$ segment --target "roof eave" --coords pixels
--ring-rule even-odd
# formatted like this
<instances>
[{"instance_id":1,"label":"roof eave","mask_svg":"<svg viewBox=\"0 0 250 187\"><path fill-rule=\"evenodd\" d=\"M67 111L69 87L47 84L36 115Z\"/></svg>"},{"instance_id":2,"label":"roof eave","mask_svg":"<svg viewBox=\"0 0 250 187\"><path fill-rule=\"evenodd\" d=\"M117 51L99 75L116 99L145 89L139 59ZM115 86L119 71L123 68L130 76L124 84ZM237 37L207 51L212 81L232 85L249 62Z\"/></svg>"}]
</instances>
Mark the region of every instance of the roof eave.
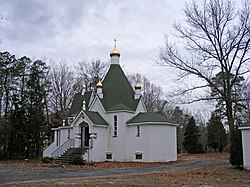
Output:
<instances>
[{"instance_id":1,"label":"roof eave","mask_svg":"<svg viewBox=\"0 0 250 187\"><path fill-rule=\"evenodd\" d=\"M165 125L174 126L178 126L180 125L168 122L137 122L135 123L127 123L128 126L145 125L152 125L150 124L155 125Z\"/></svg>"},{"instance_id":2,"label":"roof eave","mask_svg":"<svg viewBox=\"0 0 250 187\"><path fill-rule=\"evenodd\" d=\"M250 126L248 127L239 127L240 130L250 130Z\"/></svg>"},{"instance_id":3,"label":"roof eave","mask_svg":"<svg viewBox=\"0 0 250 187\"><path fill-rule=\"evenodd\" d=\"M108 128L110 126L107 124L93 124L93 126L97 127L101 127Z\"/></svg>"},{"instance_id":4,"label":"roof eave","mask_svg":"<svg viewBox=\"0 0 250 187\"><path fill-rule=\"evenodd\" d=\"M111 111L107 110L106 113L115 113L122 112L135 113L135 111L131 110L126 110L120 109L122 110L109 110Z\"/></svg>"}]
</instances>

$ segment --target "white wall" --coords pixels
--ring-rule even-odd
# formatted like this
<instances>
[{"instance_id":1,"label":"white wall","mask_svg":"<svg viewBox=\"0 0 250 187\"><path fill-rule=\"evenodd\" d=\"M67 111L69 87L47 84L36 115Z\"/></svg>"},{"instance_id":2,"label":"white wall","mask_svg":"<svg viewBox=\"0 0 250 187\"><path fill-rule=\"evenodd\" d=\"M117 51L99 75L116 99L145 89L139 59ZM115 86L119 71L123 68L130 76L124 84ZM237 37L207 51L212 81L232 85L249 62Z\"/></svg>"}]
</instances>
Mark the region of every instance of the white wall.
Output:
<instances>
[{"instance_id":1,"label":"white wall","mask_svg":"<svg viewBox=\"0 0 250 187\"><path fill-rule=\"evenodd\" d=\"M96 111L97 112L105 119L105 116L106 112L105 112L103 107L102 106L101 102L97 96L91 105L90 109L88 110L92 111Z\"/></svg>"},{"instance_id":2,"label":"white wall","mask_svg":"<svg viewBox=\"0 0 250 187\"><path fill-rule=\"evenodd\" d=\"M135 112L137 114L140 112L147 112L144 104L143 105L143 101L141 98L138 104L137 108Z\"/></svg>"},{"instance_id":3,"label":"white wall","mask_svg":"<svg viewBox=\"0 0 250 187\"><path fill-rule=\"evenodd\" d=\"M146 125L140 125L140 137L137 137L137 126L127 126L128 131L127 132L127 139L126 137L128 147L127 148L127 156L128 160L135 161L140 161L135 159L135 154L136 152L140 152L143 153L143 158L141 161L147 161L149 160L148 153L148 148L149 144L148 139L148 135L149 127Z\"/></svg>"},{"instance_id":4,"label":"white wall","mask_svg":"<svg viewBox=\"0 0 250 187\"><path fill-rule=\"evenodd\" d=\"M106 159L106 153L108 145L108 127L92 127L90 133L97 133L97 138L95 139L93 139L93 148L91 148L89 153L90 159L90 161L96 161L94 162L105 161Z\"/></svg>"},{"instance_id":5,"label":"white wall","mask_svg":"<svg viewBox=\"0 0 250 187\"><path fill-rule=\"evenodd\" d=\"M56 130L54 130L54 142L49 145L50 146L46 148L43 152L43 157L51 157L51 153L55 151L59 146L65 143L68 139L68 132L69 128L61 127L60 127ZM61 140L59 141L58 142L58 137ZM59 137L57 136L58 134L59 136ZM59 134L58 132L59 130ZM58 143L60 144L57 144Z\"/></svg>"},{"instance_id":6,"label":"white wall","mask_svg":"<svg viewBox=\"0 0 250 187\"><path fill-rule=\"evenodd\" d=\"M250 170L250 128L248 129L242 129L242 136L243 152L243 160L244 168L248 170Z\"/></svg>"},{"instance_id":7,"label":"white wall","mask_svg":"<svg viewBox=\"0 0 250 187\"><path fill-rule=\"evenodd\" d=\"M78 115L74 122L74 123L71 124L71 127L73 127L73 129L71 129L71 138L74 139L75 139L74 146L75 147L79 147L81 144L81 140L79 138L75 138L80 136L76 134L80 134L81 132L81 128L79 126L80 123L83 122L83 118L81 117L82 113L80 116Z\"/></svg>"},{"instance_id":8,"label":"white wall","mask_svg":"<svg viewBox=\"0 0 250 187\"><path fill-rule=\"evenodd\" d=\"M56 144L55 140L54 142L53 142L49 145L50 146L46 148L43 152L43 157L51 157L51 153L55 151L57 147Z\"/></svg>"},{"instance_id":9,"label":"white wall","mask_svg":"<svg viewBox=\"0 0 250 187\"><path fill-rule=\"evenodd\" d=\"M68 129L61 129L61 134L60 132L61 137L60 141L61 139L60 144L60 145L64 144L68 139Z\"/></svg>"},{"instance_id":10,"label":"white wall","mask_svg":"<svg viewBox=\"0 0 250 187\"><path fill-rule=\"evenodd\" d=\"M126 123L134 114L135 113L125 112L117 112L115 113L109 113L105 116L107 121L108 121L110 126L109 129L109 138L107 150L108 152L112 152L113 161L114 160L118 161L122 161L126 160L126 154L127 150L126 149L127 145L126 138L127 129L126 127ZM114 118L115 114L117 117L117 137L114 137Z\"/></svg>"},{"instance_id":11,"label":"white wall","mask_svg":"<svg viewBox=\"0 0 250 187\"><path fill-rule=\"evenodd\" d=\"M150 125L149 128L149 155L150 161L161 161L159 162L173 161L177 160L177 150L176 131L176 126L160 125Z\"/></svg>"},{"instance_id":12,"label":"white wall","mask_svg":"<svg viewBox=\"0 0 250 187\"><path fill-rule=\"evenodd\" d=\"M128 126L127 142L128 149L127 154L127 158L128 156L129 160L139 161L140 160L135 160L135 152L139 152L143 153L142 160L142 161L155 162L162 162L173 161L177 160L177 149L176 130L176 126L162 125L157 125L153 124L151 125L140 125L140 137L137 137L137 126Z\"/></svg>"}]
</instances>

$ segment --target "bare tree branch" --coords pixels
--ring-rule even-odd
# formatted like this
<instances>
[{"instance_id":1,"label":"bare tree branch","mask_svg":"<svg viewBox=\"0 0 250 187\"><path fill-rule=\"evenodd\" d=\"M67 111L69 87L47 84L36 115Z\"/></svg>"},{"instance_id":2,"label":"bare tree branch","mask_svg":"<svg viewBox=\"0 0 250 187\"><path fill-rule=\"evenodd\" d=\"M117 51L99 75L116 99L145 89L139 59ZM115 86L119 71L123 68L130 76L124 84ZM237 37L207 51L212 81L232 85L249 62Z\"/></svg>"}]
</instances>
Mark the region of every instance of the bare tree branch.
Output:
<instances>
[{"instance_id":1,"label":"bare tree branch","mask_svg":"<svg viewBox=\"0 0 250 187\"><path fill-rule=\"evenodd\" d=\"M200 96L190 100L189 96L187 103L192 103L198 101L215 99L224 108L228 123L231 135L231 146L235 149L239 149L238 143L236 138L237 132L237 128L235 128L237 111L240 106L240 100L237 93L241 86L241 81L245 78L241 75L247 76L250 72L249 63L250 59L249 55L250 49L250 3L246 0L242 7L242 10L236 10L234 5L231 0L203 0L200 5L194 1L186 6L184 12L186 16L186 25L174 24L176 32L175 36L184 44L183 50L177 49L178 45L172 44L166 37L165 48L161 50L160 55L161 63L177 69L182 72L177 79L183 79L189 75L194 75L206 82L211 89L211 97L206 97ZM188 87L185 91L179 91L179 95L187 95L192 91L201 87L194 84L193 88ZM239 160L233 159L242 156L236 155L230 160L232 164L240 165ZM179 54L182 50L182 55ZM231 151L231 156L234 154ZM240 153L241 151L236 152Z\"/></svg>"}]
</instances>

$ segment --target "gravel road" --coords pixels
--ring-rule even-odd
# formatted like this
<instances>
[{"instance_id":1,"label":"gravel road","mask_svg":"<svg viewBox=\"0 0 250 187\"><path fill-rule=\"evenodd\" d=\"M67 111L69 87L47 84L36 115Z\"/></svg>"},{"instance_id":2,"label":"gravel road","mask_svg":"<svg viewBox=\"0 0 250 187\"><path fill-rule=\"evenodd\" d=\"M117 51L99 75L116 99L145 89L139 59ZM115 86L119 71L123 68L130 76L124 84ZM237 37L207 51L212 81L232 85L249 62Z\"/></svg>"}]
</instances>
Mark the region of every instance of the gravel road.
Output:
<instances>
[{"instance_id":1,"label":"gravel road","mask_svg":"<svg viewBox=\"0 0 250 187\"><path fill-rule=\"evenodd\" d=\"M56 179L77 178L82 177L80 178L85 178L105 176L117 175L138 174L152 172L159 172L163 171L176 170L190 168L207 168L205 167L224 165L228 163L227 161L223 160L212 160L197 159L193 160L187 160L180 162L164 166L158 166L134 168L124 168L114 169L116 168L108 169L95 169L73 168L62 168L58 167L50 168L35 168L31 169L17 166L19 165L12 164L0 163L0 184L1 186L5 184L22 182L37 181Z\"/></svg>"}]
</instances>

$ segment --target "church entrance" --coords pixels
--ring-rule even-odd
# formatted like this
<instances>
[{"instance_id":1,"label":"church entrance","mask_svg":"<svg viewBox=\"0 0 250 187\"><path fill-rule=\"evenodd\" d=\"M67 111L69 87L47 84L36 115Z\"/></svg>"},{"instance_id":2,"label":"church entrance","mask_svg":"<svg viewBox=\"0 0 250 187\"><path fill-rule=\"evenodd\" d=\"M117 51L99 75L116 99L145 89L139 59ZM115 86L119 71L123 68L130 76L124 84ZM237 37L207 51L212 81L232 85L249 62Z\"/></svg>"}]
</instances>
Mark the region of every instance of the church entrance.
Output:
<instances>
[{"instance_id":1,"label":"church entrance","mask_svg":"<svg viewBox=\"0 0 250 187\"><path fill-rule=\"evenodd\" d=\"M80 124L80 135L81 143L81 147L89 147L89 135L90 137L89 132L89 127L87 123L83 122Z\"/></svg>"},{"instance_id":2,"label":"church entrance","mask_svg":"<svg viewBox=\"0 0 250 187\"><path fill-rule=\"evenodd\" d=\"M89 147L89 135L90 137L89 132L89 127L85 127L84 130L85 131L84 134L84 147Z\"/></svg>"}]
</instances>

